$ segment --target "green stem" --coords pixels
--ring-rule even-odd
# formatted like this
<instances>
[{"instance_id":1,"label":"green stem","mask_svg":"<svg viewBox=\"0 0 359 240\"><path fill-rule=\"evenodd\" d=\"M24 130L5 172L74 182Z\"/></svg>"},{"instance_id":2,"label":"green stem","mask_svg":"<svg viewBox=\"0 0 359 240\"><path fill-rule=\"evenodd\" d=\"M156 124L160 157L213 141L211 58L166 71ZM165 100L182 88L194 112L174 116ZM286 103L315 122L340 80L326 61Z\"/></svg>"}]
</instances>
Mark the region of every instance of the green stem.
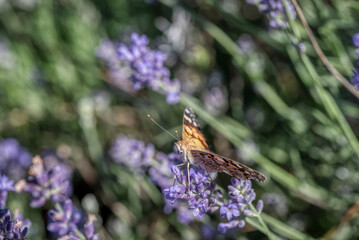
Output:
<instances>
[{"instance_id":1,"label":"green stem","mask_svg":"<svg viewBox=\"0 0 359 240\"><path fill-rule=\"evenodd\" d=\"M274 236L272 232L271 233L269 229L263 220L260 213L258 213L258 212L255 207L254 207L252 203L249 204L250 209L254 212L256 216L255 216L258 220L262 226L266 233L266 234L269 238L270 239L275 239L278 238Z\"/></svg>"},{"instance_id":2,"label":"green stem","mask_svg":"<svg viewBox=\"0 0 359 240\"><path fill-rule=\"evenodd\" d=\"M359 144L357 139L351 128L340 109L331 95L324 89L319 76L314 67L311 63L307 55L302 54L301 59L304 65L312 79L315 84L315 88L321 100L323 106L331 118L336 120L349 142L352 147L353 151L359 156Z\"/></svg>"},{"instance_id":3,"label":"green stem","mask_svg":"<svg viewBox=\"0 0 359 240\"><path fill-rule=\"evenodd\" d=\"M261 213L261 215L263 219L267 224L271 226L272 230L278 233L286 238L291 239L304 240L308 240L313 239L313 238L299 231L292 228L278 220L264 213Z\"/></svg>"}]
</instances>

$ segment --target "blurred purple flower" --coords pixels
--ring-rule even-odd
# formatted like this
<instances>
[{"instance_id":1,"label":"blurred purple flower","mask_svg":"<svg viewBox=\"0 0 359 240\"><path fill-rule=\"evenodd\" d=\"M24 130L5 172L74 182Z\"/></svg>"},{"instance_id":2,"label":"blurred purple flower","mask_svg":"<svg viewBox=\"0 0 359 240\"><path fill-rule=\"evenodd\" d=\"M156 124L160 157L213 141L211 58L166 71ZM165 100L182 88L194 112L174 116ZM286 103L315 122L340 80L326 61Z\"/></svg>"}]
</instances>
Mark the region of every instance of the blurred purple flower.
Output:
<instances>
[{"instance_id":1,"label":"blurred purple flower","mask_svg":"<svg viewBox=\"0 0 359 240\"><path fill-rule=\"evenodd\" d=\"M257 5L260 12L261 12L267 15L269 19L269 26L272 28L286 28L288 25L288 16L286 12L284 4L282 0L247 0L247 3L250 4ZM289 10L289 16L292 20L296 18L296 13L293 5L289 2L287 2Z\"/></svg>"},{"instance_id":2,"label":"blurred purple flower","mask_svg":"<svg viewBox=\"0 0 359 240\"><path fill-rule=\"evenodd\" d=\"M227 99L226 95L223 90L219 87L215 87L211 88L207 91L204 94L202 99L206 107L212 114L216 114L220 113L227 104Z\"/></svg>"},{"instance_id":3,"label":"blurred purple flower","mask_svg":"<svg viewBox=\"0 0 359 240\"><path fill-rule=\"evenodd\" d=\"M358 72L359 66L359 60L357 60L355 64L356 69L353 69L352 71L354 75L350 80L351 83L354 84L354 89L358 91L359 89L359 70ZM358 48L359 46L359 33L355 33L352 37L352 41L354 46ZM357 57L359 58L359 49L355 49L357 50L355 52Z\"/></svg>"},{"instance_id":4,"label":"blurred purple flower","mask_svg":"<svg viewBox=\"0 0 359 240\"><path fill-rule=\"evenodd\" d=\"M8 179L4 174L2 177L0 173L0 209L5 208L6 204L6 202L9 190L10 191L14 191L14 183L13 181Z\"/></svg>"},{"instance_id":5,"label":"blurred purple flower","mask_svg":"<svg viewBox=\"0 0 359 240\"><path fill-rule=\"evenodd\" d=\"M24 178L26 173L26 169L30 166L32 157L28 151L22 147L16 139L9 138L4 140L0 142L0 173L5 173L11 179L16 181L20 179L20 178Z\"/></svg>"},{"instance_id":6,"label":"blurred purple flower","mask_svg":"<svg viewBox=\"0 0 359 240\"><path fill-rule=\"evenodd\" d=\"M116 65L118 61L116 48L116 44L111 41L111 40L104 38L105 39L101 39L100 44L95 50L95 55L99 58L101 59L109 65L107 66L112 66Z\"/></svg>"},{"instance_id":7,"label":"blurred purple flower","mask_svg":"<svg viewBox=\"0 0 359 240\"><path fill-rule=\"evenodd\" d=\"M154 157L155 151L154 147L151 143L146 146L144 142L128 137L124 135L120 134L113 143L109 153L112 158L114 162L119 163L138 174L142 175L149 165Z\"/></svg>"},{"instance_id":8,"label":"blurred purple flower","mask_svg":"<svg viewBox=\"0 0 359 240\"><path fill-rule=\"evenodd\" d=\"M159 51L155 51L148 48L149 39L144 35L140 35L136 33L131 34L132 45L128 47L121 43L118 48L118 54L120 59L128 63L134 72L131 77L134 87L136 91L141 89L147 87L160 92L166 95L167 102L171 104L177 103L179 100L179 95L180 85L178 80L170 80L170 70L163 65L167 58L167 55Z\"/></svg>"},{"instance_id":9,"label":"blurred purple flower","mask_svg":"<svg viewBox=\"0 0 359 240\"><path fill-rule=\"evenodd\" d=\"M119 78L120 82L124 82L128 77L132 80L134 92L146 87L148 87L165 95L166 95L166 101L170 104L176 104L179 100L180 82L176 79L170 80L170 72L168 68L163 65L167 58L167 55L159 51L148 49L149 39L144 35L140 35L134 32L131 36L132 45L128 46L121 44L116 44L107 39L103 39L100 43L99 47L96 50L96 55L104 61L109 69L111 76L116 79ZM129 76L123 70L127 68L131 69L131 72ZM126 75L124 77L120 75ZM115 54L117 50L117 55Z\"/></svg>"},{"instance_id":10,"label":"blurred purple flower","mask_svg":"<svg viewBox=\"0 0 359 240\"><path fill-rule=\"evenodd\" d=\"M208 224L203 224L201 228L201 235L202 239L216 239L217 230L216 232L216 230L212 225Z\"/></svg>"},{"instance_id":11,"label":"blurred purple flower","mask_svg":"<svg viewBox=\"0 0 359 240\"><path fill-rule=\"evenodd\" d=\"M86 239L91 240L99 240L99 238L97 234L95 234L95 230L94 223L96 221L96 217L94 215L90 214L88 217L88 220L84 226L84 231L86 238Z\"/></svg>"},{"instance_id":12,"label":"blurred purple flower","mask_svg":"<svg viewBox=\"0 0 359 240\"><path fill-rule=\"evenodd\" d=\"M355 90L359 90L359 71L354 69L352 71L354 75L350 80L351 83L355 85L354 86Z\"/></svg>"},{"instance_id":13,"label":"blurred purple flower","mask_svg":"<svg viewBox=\"0 0 359 240\"><path fill-rule=\"evenodd\" d=\"M15 186L17 192L26 192L31 194L32 198L30 201L30 206L34 208L40 207L44 205L47 200L50 200L54 202L62 202L66 200L71 194L72 187L71 184L71 174L69 174L69 169L66 164L58 162L56 163L49 161L44 162L40 156L35 156L32 161L32 165L30 167L26 181L21 179Z\"/></svg>"},{"instance_id":14,"label":"blurred purple flower","mask_svg":"<svg viewBox=\"0 0 359 240\"><path fill-rule=\"evenodd\" d=\"M1 209L0 212L0 239L19 240L23 240L27 239L27 237L28 231L32 223L28 220L23 221L22 216L19 212L15 213L13 218L11 218L11 215L10 210L6 209Z\"/></svg>"},{"instance_id":15,"label":"blurred purple flower","mask_svg":"<svg viewBox=\"0 0 359 240\"><path fill-rule=\"evenodd\" d=\"M88 221L83 225L83 216L81 212L75 207L70 199L67 199L64 203L55 205L55 209L50 210L48 213L48 221L47 230L51 233L52 237L64 239L75 239L98 240L99 238L97 234L95 234L94 221L96 221L96 217L90 214L88 217Z\"/></svg>"},{"instance_id":16,"label":"blurred purple flower","mask_svg":"<svg viewBox=\"0 0 359 240\"><path fill-rule=\"evenodd\" d=\"M352 37L352 42L354 46L355 47L359 48L359 33L355 33Z\"/></svg>"},{"instance_id":17,"label":"blurred purple flower","mask_svg":"<svg viewBox=\"0 0 359 240\"><path fill-rule=\"evenodd\" d=\"M251 36L247 34L242 34L238 39L236 43L240 50L244 55L248 55L252 53L256 48L256 46Z\"/></svg>"},{"instance_id":18,"label":"blurred purple flower","mask_svg":"<svg viewBox=\"0 0 359 240\"><path fill-rule=\"evenodd\" d=\"M49 211L48 214L48 220L49 222L47 226L47 230L52 233L53 237L61 237L77 230L77 225L81 220L82 217L80 211L75 208L74 207L72 201L68 198L64 203L60 205L58 204L55 205L55 209Z\"/></svg>"},{"instance_id":19,"label":"blurred purple flower","mask_svg":"<svg viewBox=\"0 0 359 240\"><path fill-rule=\"evenodd\" d=\"M243 220L232 220L234 221L223 223L219 223L218 227L218 231L222 233L226 233L229 229L238 228L243 228L245 224L245 221Z\"/></svg>"},{"instance_id":20,"label":"blurred purple flower","mask_svg":"<svg viewBox=\"0 0 359 240\"><path fill-rule=\"evenodd\" d=\"M263 200L259 199L261 200L258 200L256 207L257 212L260 213L263 211L264 204Z\"/></svg>"}]
</instances>

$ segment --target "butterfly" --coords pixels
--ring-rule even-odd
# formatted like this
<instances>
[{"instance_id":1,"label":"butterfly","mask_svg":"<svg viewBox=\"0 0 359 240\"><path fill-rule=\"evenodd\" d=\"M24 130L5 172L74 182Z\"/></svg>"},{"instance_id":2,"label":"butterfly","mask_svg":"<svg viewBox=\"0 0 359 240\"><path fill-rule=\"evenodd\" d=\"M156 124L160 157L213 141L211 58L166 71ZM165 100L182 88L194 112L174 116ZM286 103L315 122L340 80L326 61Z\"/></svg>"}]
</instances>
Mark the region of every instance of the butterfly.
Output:
<instances>
[{"instance_id":1,"label":"butterfly","mask_svg":"<svg viewBox=\"0 0 359 240\"><path fill-rule=\"evenodd\" d=\"M260 173L237 161L227 158L211 152L207 141L202 132L196 117L192 109L187 107L184 111L183 118L182 139L175 143L177 150L181 153L184 163L187 163L187 169L189 172L189 165L192 164L201 168L209 172L223 172L233 177L243 180L248 180L253 179L263 183L266 179L266 177Z\"/></svg>"}]
</instances>

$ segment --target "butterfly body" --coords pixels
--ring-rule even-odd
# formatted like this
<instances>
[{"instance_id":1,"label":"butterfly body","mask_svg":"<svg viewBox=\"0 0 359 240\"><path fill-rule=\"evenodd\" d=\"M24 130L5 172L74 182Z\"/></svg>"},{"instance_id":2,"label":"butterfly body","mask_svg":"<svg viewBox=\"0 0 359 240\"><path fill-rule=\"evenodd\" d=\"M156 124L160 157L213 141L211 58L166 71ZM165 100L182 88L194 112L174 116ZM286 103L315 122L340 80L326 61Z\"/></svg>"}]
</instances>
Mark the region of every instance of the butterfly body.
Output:
<instances>
[{"instance_id":1,"label":"butterfly body","mask_svg":"<svg viewBox=\"0 0 359 240\"><path fill-rule=\"evenodd\" d=\"M254 179L261 182L265 181L265 176L258 172L238 162L211 152L208 144L201 130L194 113L190 108L186 108L184 112L183 119L182 140L175 143L178 150L182 154L182 159L187 165L187 169L189 168L189 164L195 165L209 172L224 172L241 180L245 180Z\"/></svg>"}]
</instances>

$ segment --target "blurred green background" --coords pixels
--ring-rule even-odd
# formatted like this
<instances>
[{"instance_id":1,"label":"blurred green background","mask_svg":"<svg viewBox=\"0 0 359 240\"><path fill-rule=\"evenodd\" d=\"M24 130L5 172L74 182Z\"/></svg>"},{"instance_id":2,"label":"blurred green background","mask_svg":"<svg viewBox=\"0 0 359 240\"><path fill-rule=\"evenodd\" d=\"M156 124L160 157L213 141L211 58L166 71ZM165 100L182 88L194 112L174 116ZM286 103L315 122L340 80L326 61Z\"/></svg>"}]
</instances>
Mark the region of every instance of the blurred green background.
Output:
<instances>
[{"instance_id":1,"label":"blurred green background","mask_svg":"<svg viewBox=\"0 0 359 240\"><path fill-rule=\"evenodd\" d=\"M156 202L141 191L140 184L152 185L149 179L139 180L124 168L116 166L116 172L108 170L113 167L107 152L117 134L122 133L155 145L158 150L168 153L172 151L173 140L159 129L145 116L149 113L172 132L181 128L182 115L185 105L193 108L201 122L206 136L216 152L234 159L241 159L247 164L264 173L269 179L265 184L253 184L258 197L265 201L264 213L282 223L268 225L280 236L291 239L285 232L286 225L315 238L338 239L358 239L359 233L356 204L359 196L358 153L359 116L358 101L327 70L316 55L298 18L285 30L268 29L267 19L256 7L245 2L232 0L158 1L151 4L141 0L87 1L14 0L0 2L0 124L1 138L15 138L34 155L50 148L69 160L75 169L74 184L74 197L83 205L95 197L101 219L98 227L102 239L201 239L201 222L184 226L178 223L174 213L168 216L162 212L161 192L153 186ZM109 78L106 68L95 53L101 39L108 38L118 42L126 42L133 31L150 37L150 46L168 53L167 65L172 75L181 81L181 103L169 106L162 95L146 89L136 93L128 91ZM304 0L299 3L322 49L339 72L350 79L355 56L351 41L352 35L359 31L359 3L355 1L312 1ZM24 215L35 222L29 239L45 239L43 213L26 208L27 199L17 199L22 205ZM226 236L214 235L214 239L267 239L264 235L250 226L232 235ZM229 177L220 175L219 183L226 187L229 182ZM298 43L305 43L306 51L298 51ZM239 51L240 43L251 45Z\"/></svg>"}]
</instances>

